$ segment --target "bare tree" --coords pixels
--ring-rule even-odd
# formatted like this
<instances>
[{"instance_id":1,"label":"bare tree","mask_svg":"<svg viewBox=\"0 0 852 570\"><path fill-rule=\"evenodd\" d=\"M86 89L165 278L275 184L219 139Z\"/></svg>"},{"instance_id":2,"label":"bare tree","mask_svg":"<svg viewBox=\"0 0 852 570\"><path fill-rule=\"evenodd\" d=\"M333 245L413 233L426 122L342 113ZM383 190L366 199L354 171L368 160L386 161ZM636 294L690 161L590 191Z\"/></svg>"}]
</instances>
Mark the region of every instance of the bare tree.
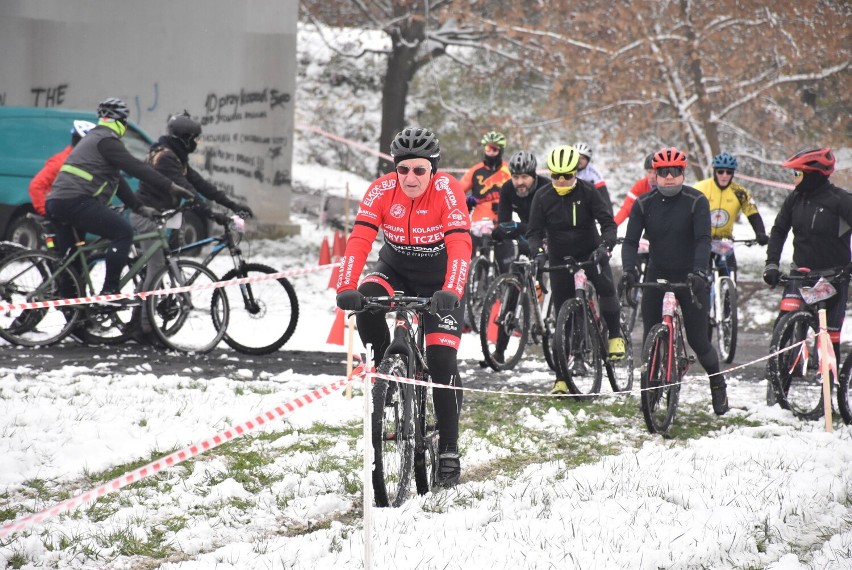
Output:
<instances>
[{"instance_id":1,"label":"bare tree","mask_svg":"<svg viewBox=\"0 0 852 570\"><path fill-rule=\"evenodd\" d=\"M755 165L777 163L779 157L799 147L847 142L850 132L850 27L852 8L847 1L810 0L770 3L759 0L635 0L627 2L551 0L544 5L532 5L522 0L504 9L485 9L491 4L483 0L466 4L466 12L459 16L472 25L494 27L516 47L521 42L524 62L551 77L550 102L542 122L558 125L580 121L600 126L603 139L614 141L635 140L646 147L673 144L686 148L698 176L715 155L723 149L737 154Z\"/></svg>"},{"instance_id":2,"label":"bare tree","mask_svg":"<svg viewBox=\"0 0 852 570\"><path fill-rule=\"evenodd\" d=\"M447 54L447 46L476 46L484 33L481 29L462 26L449 17L448 9L452 0L427 0L420 2L412 0L391 0L377 1L349 0L335 4L350 16L348 25L358 25L375 30L381 30L390 38L390 46L386 49L379 50L387 56L382 92L382 121L379 140L379 149L386 153L394 135L406 125L406 108L410 84L416 73L434 58ZM306 18L316 21L320 19L331 24L340 24L328 5L318 0L304 0L302 4ZM336 46L352 57L358 57L367 51L377 51L373 46ZM393 165L380 158L377 167L379 173L387 172Z\"/></svg>"}]
</instances>

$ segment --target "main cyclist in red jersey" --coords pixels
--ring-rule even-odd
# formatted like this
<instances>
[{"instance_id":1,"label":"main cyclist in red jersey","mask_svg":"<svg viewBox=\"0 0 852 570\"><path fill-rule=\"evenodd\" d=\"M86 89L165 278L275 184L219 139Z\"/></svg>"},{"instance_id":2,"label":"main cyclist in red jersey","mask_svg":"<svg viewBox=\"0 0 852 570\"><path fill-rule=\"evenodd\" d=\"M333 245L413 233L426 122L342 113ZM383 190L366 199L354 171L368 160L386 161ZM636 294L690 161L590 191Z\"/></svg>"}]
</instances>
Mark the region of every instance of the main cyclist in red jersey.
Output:
<instances>
[{"instance_id":1,"label":"main cyclist in red jersey","mask_svg":"<svg viewBox=\"0 0 852 570\"><path fill-rule=\"evenodd\" d=\"M431 296L435 314L424 314L427 364L434 382L458 387L462 385L458 371L457 356L464 314L462 301L472 250L469 216L462 191L457 180L450 175L436 170L440 155L439 143L434 133L424 128L407 127L394 137L390 148L396 170L374 181L361 202L352 233L347 243L337 287L337 306L344 310L360 310L365 296L392 295L396 290L414 296ZM459 390L435 389L433 395L439 433L439 466L435 484L451 488L458 483L461 469L458 448L458 426L463 394ZM390 343L390 333L383 314L364 312L357 315L357 325L362 342L373 346L376 367ZM385 236L377 264L356 289L358 279L380 228Z\"/></svg>"}]
</instances>

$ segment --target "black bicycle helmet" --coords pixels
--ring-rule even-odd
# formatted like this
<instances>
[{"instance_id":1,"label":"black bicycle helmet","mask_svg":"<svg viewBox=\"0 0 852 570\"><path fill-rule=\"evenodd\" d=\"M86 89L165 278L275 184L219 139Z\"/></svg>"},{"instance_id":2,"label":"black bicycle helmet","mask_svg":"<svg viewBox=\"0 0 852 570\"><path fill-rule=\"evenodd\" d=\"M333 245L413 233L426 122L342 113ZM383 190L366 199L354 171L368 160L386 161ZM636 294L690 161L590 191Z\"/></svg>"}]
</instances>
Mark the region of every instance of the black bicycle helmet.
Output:
<instances>
[{"instance_id":1,"label":"black bicycle helmet","mask_svg":"<svg viewBox=\"0 0 852 570\"><path fill-rule=\"evenodd\" d=\"M512 175L521 174L528 174L532 176L536 176L537 159L532 153L525 151L518 151L511 156L509 162L509 170Z\"/></svg>"},{"instance_id":2,"label":"black bicycle helmet","mask_svg":"<svg viewBox=\"0 0 852 570\"><path fill-rule=\"evenodd\" d=\"M201 135L202 131L201 125L190 117L188 112L184 111L184 113L179 115L173 115L168 119L167 128L169 136L178 140L191 152L195 150L196 144L195 139Z\"/></svg>"},{"instance_id":3,"label":"black bicycle helmet","mask_svg":"<svg viewBox=\"0 0 852 570\"><path fill-rule=\"evenodd\" d=\"M130 111L128 107L123 100L116 98L109 98L99 103L97 110L97 116L100 118L105 118L122 121L127 121Z\"/></svg>"},{"instance_id":4,"label":"black bicycle helmet","mask_svg":"<svg viewBox=\"0 0 852 570\"><path fill-rule=\"evenodd\" d=\"M432 172L435 172L440 156L440 149L439 142L435 134L431 131L427 129L419 127L407 127L395 135L390 147L390 153L394 160L394 164L397 164L403 160L411 158L425 158L429 160L432 165Z\"/></svg>"}]
</instances>

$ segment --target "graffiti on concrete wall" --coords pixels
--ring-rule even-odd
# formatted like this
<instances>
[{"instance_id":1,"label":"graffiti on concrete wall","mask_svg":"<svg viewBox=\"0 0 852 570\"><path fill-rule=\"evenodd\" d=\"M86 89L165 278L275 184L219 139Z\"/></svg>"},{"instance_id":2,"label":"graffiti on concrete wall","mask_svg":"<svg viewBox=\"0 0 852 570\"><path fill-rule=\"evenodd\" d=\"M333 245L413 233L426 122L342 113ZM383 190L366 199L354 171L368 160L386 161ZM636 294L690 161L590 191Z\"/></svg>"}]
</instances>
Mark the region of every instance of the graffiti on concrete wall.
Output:
<instances>
[{"instance_id":1,"label":"graffiti on concrete wall","mask_svg":"<svg viewBox=\"0 0 852 570\"><path fill-rule=\"evenodd\" d=\"M34 87L29 90L33 97L32 107L58 107L63 105L70 84L65 83L54 86L42 87Z\"/></svg>"}]
</instances>

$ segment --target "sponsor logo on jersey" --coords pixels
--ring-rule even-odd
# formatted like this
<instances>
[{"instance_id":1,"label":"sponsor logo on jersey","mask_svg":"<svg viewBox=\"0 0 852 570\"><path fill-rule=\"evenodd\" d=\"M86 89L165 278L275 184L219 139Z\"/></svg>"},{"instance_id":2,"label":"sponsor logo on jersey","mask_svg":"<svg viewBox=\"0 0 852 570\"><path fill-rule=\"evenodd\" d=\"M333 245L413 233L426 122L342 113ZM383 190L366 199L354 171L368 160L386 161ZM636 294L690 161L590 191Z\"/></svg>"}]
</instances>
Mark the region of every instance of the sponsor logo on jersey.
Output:
<instances>
[{"instance_id":1,"label":"sponsor logo on jersey","mask_svg":"<svg viewBox=\"0 0 852 570\"><path fill-rule=\"evenodd\" d=\"M457 331L459 327L458 326L458 321L454 318L452 314L448 314L440 318L438 325L438 329L439 328L451 331Z\"/></svg>"},{"instance_id":2,"label":"sponsor logo on jersey","mask_svg":"<svg viewBox=\"0 0 852 570\"><path fill-rule=\"evenodd\" d=\"M712 227L717 228L723 227L729 222L730 216L729 211L722 209L717 209L710 212L711 224Z\"/></svg>"},{"instance_id":3,"label":"sponsor logo on jersey","mask_svg":"<svg viewBox=\"0 0 852 570\"><path fill-rule=\"evenodd\" d=\"M467 212L463 212L458 209L453 209L446 217L451 221L449 225L457 226L466 224L469 221L470 217Z\"/></svg>"},{"instance_id":4,"label":"sponsor logo on jersey","mask_svg":"<svg viewBox=\"0 0 852 570\"><path fill-rule=\"evenodd\" d=\"M364 217L372 219L377 219L378 216L372 211L361 208L360 207L357 213L357 216Z\"/></svg>"},{"instance_id":5,"label":"sponsor logo on jersey","mask_svg":"<svg viewBox=\"0 0 852 570\"><path fill-rule=\"evenodd\" d=\"M406 207L401 204L395 204L391 207L390 212L391 217L396 218L402 218L406 213Z\"/></svg>"},{"instance_id":6,"label":"sponsor logo on jersey","mask_svg":"<svg viewBox=\"0 0 852 570\"><path fill-rule=\"evenodd\" d=\"M386 189L382 188L383 187L377 185L369 189L362 202L363 206L372 207L375 201L381 197L384 193Z\"/></svg>"},{"instance_id":7,"label":"sponsor logo on jersey","mask_svg":"<svg viewBox=\"0 0 852 570\"><path fill-rule=\"evenodd\" d=\"M418 234L425 233L429 233L438 231L442 229L442 225L437 225L424 228L416 227L412 228L412 232Z\"/></svg>"},{"instance_id":8,"label":"sponsor logo on jersey","mask_svg":"<svg viewBox=\"0 0 852 570\"><path fill-rule=\"evenodd\" d=\"M421 210L419 209L414 212L419 215L424 215L428 213L428 210L423 209Z\"/></svg>"}]
</instances>

